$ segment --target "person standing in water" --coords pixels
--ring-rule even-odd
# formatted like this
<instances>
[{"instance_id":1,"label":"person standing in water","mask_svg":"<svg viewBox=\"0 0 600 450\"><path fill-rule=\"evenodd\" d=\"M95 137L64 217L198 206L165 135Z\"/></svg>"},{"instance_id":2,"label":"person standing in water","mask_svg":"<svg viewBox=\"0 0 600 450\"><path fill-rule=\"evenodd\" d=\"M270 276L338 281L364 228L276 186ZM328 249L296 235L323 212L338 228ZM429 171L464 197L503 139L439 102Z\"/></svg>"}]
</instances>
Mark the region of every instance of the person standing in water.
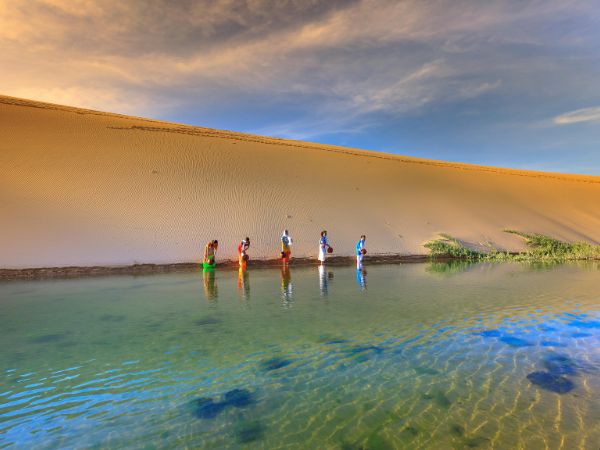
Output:
<instances>
[{"instance_id":1,"label":"person standing in water","mask_svg":"<svg viewBox=\"0 0 600 450\"><path fill-rule=\"evenodd\" d=\"M249 237L247 237L243 240L242 240L238 247L239 263L240 267L246 267L246 263L249 258L247 251L249 249L250 245L250 241Z\"/></svg>"},{"instance_id":2,"label":"person standing in water","mask_svg":"<svg viewBox=\"0 0 600 450\"><path fill-rule=\"evenodd\" d=\"M318 259L321 263L322 266L324 264L326 259L326 255L328 252L332 252L332 248L329 244L327 236L327 230L326 232L325 230L321 232L321 236L319 244L319 254Z\"/></svg>"},{"instance_id":3,"label":"person standing in water","mask_svg":"<svg viewBox=\"0 0 600 450\"><path fill-rule=\"evenodd\" d=\"M287 228L283 233L281 237L281 246L282 252L281 250L282 263L287 264L291 257L291 251L292 239L289 235Z\"/></svg>"},{"instance_id":4,"label":"person standing in water","mask_svg":"<svg viewBox=\"0 0 600 450\"><path fill-rule=\"evenodd\" d=\"M216 252L218 248L218 240L212 240L207 243L204 250L203 264L213 266L216 264L215 257L216 259Z\"/></svg>"},{"instance_id":5,"label":"person standing in water","mask_svg":"<svg viewBox=\"0 0 600 450\"><path fill-rule=\"evenodd\" d=\"M357 243L355 248L356 250L357 268L361 268L364 255L366 254L365 244L366 236L362 235Z\"/></svg>"}]
</instances>

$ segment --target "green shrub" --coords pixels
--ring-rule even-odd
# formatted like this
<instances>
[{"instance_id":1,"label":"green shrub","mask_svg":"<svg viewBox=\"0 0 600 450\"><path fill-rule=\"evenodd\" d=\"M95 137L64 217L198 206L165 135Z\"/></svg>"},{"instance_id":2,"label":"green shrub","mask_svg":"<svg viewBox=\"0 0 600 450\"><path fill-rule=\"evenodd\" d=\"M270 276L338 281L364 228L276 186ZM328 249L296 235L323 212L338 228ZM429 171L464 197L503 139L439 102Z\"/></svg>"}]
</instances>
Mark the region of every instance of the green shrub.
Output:
<instances>
[{"instance_id":1,"label":"green shrub","mask_svg":"<svg viewBox=\"0 0 600 450\"><path fill-rule=\"evenodd\" d=\"M429 242L423 245L430 250L430 256L433 258L441 257L473 260L482 258L484 254L468 248L456 239L446 234L442 234L438 239Z\"/></svg>"},{"instance_id":2,"label":"green shrub","mask_svg":"<svg viewBox=\"0 0 600 450\"><path fill-rule=\"evenodd\" d=\"M548 236L540 234L532 234L524 233L513 230L505 230L506 232L517 235L525 239L526 244L530 250L517 256L526 257L537 260L571 260L594 259L600 259L600 246L591 244L584 242L578 242L570 243L558 240Z\"/></svg>"},{"instance_id":3,"label":"green shrub","mask_svg":"<svg viewBox=\"0 0 600 450\"><path fill-rule=\"evenodd\" d=\"M517 235L524 238L528 248L526 252L514 253L501 251L488 244L488 251L481 252L468 248L457 239L446 234L442 234L438 238L423 245L430 250L431 259L444 258L470 260L505 261L557 262L571 260L600 260L600 246L582 242L568 243L540 234L528 234L513 230L505 230L505 232Z\"/></svg>"}]
</instances>

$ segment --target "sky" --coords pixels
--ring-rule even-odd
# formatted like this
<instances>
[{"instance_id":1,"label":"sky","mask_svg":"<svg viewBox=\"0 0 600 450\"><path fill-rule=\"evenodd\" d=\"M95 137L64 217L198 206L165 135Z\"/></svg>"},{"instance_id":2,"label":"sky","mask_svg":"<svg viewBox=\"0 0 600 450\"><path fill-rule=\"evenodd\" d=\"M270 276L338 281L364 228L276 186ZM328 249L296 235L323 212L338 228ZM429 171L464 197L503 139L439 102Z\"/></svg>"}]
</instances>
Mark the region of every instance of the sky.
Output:
<instances>
[{"instance_id":1,"label":"sky","mask_svg":"<svg viewBox=\"0 0 600 450\"><path fill-rule=\"evenodd\" d=\"M600 175L600 3L593 1L363 0L0 0L0 94L215 128L389 152L427 158L516 168Z\"/></svg>"}]
</instances>

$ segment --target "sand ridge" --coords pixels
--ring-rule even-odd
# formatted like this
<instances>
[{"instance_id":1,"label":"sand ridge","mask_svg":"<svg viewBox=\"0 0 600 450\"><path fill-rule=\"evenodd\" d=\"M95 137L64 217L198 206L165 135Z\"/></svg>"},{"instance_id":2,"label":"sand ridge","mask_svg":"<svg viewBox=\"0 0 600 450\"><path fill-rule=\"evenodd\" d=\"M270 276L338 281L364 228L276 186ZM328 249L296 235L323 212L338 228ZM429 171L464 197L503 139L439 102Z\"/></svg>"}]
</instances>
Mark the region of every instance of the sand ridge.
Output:
<instances>
[{"instance_id":1,"label":"sand ridge","mask_svg":"<svg viewBox=\"0 0 600 450\"><path fill-rule=\"evenodd\" d=\"M204 242L213 237L221 240L220 258L233 258L238 241L248 234L252 240L252 258L273 258L279 251L278 239L282 229L288 227L295 241L294 254L303 257L316 256L319 230L327 228L337 255L351 256L356 239L364 232L370 254L424 254L423 242L445 231L475 246L493 245L513 250L521 248L521 239L501 232L505 228L544 233L566 240L600 241L600 177L515 170L437 161L203 128L0 96L0 122L5 132L0 140L0 199L3 205L0 268L147 263L173 263L199 260Z\"/></svg>"},{"instance_id":2,"label":"sand ridge","mask_svg":"<svg viewBox=\"0 0 600 450\"><path fill-rule=\"evenodd\" d=\"M600 183L600 177L576 174L567 174L495 167L420 158L337 146L249 134L239 132L173 123L152 119L113 113L42 102L0 95L0 103L10 105L70 112L77 114L106 116L118 119L131 120L133 119L163 126L152 126L132 125L123 127L115 126L107 126L111 129L132 130L158 132L165 132L236 140L244 142L255 142L287 146L299 148L309 148L371 158L375 158L407 163L442 166L466 170L473 170L489 172L499 172L517 176L545 177L579 182Z\"/></svg>"}]
</instances>

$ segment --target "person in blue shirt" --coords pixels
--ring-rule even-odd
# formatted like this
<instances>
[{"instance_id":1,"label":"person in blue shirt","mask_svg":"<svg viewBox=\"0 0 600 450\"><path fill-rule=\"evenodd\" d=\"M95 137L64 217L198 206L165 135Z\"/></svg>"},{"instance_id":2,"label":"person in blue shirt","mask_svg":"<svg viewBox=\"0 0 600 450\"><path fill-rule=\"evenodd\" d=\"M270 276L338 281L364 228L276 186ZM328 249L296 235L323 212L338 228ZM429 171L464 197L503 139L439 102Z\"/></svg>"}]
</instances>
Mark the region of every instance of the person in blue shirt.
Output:
<instances>
[{"instance_id":1,"label":"person in blue shirt","mask_svg":"<svg viewBox=\"0 0 600 450\"><path fill-rule=\"evenodd\" d=\"M365 244L366 236L362 235L356 245L355 250L356 248L357 268L360 268L362 265L363 258L366 253Z\"/></svg>"}]
</instances>

